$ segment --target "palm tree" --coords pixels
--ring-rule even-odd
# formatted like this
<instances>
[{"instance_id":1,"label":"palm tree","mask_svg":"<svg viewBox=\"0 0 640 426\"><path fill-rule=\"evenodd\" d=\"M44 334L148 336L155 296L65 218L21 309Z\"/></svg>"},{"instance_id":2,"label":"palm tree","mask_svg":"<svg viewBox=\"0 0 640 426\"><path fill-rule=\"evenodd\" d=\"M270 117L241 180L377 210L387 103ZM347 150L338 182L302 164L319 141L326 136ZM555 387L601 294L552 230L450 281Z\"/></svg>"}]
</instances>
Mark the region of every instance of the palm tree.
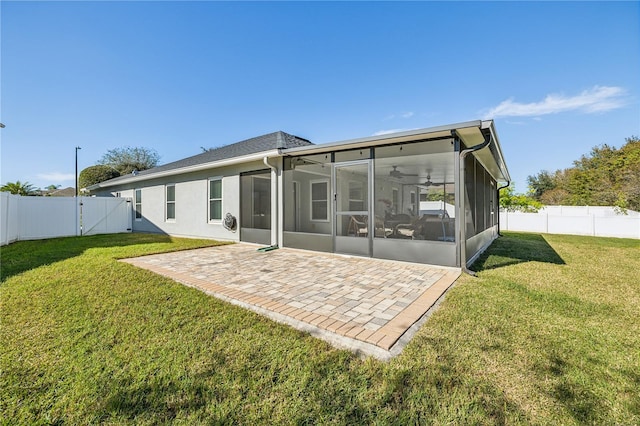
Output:
<instances>
[{"instance_id":1,"label":"palm tree","mask_svg":"<svg viewBox=\"0 0 640 426\"><path fill-rule=\"evenodd\" d=\"M4 185L0 187L0 192L10 192L11 194L24 195L22 196L36 195L37 190L34 186L27 182L22 183L19 181L14 182L9 182Z\"/></svg>"}]
</instances>

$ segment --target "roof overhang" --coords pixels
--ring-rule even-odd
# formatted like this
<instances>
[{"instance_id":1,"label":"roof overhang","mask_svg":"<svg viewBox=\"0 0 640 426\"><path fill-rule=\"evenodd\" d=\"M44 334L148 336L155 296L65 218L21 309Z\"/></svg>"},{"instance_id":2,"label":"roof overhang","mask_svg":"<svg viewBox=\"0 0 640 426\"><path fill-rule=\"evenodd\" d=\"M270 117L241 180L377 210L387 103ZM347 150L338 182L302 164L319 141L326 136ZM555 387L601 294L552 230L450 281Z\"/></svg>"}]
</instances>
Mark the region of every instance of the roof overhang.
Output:
<instances>
[{"instance_id":1,"label":"roof overhang","mask_svg":"<svg viewBox=\"0 0 640 426\"><path fill-rule=\"evenodd\" d=\"M509 183L511 179L498 138L493 120L482 121L481 131L493 141L486 147L478 151L473 153L476 157L497 182Z\"/></svg>"},{"instance_id":2,"label":"roof overhang","mask_svg":"<svg viewBox=\"0 0 640 426\"><path fill-rule=\"evenodd\" d=\"M465 145L467 149L481 145L486 141L491 141L488 145L472 153L476 158L497 182L510 182L510 176L507 168L499 141L498 141L493 120L482 121L480 127L458 129L456 132Z\"/></svg>"},{"instance_id":3,"label":"roof overhang","mask_svg":"<svg viewBox=\"0 0 640 426\"><path fill-rule=\"evenodd\" d=\"M117 178L87 187L90 191L149 180L164 177L235 165L274 157L287 156L309 155L337 151L433 139L440 139L458 136L468 149L483 143L489 137L492 142L488 146L472 153L497 182L510 182L510 177L495 129L493 120L478 120L447 125L374 136L329 143L285 149L278 149L190 166L145 174Z\"/></svg>"},{"instance_id":4,"label":"roof overhang","mask_svg":"<svg viewBox=\"0 0 640 426\"><path fill-rule=\"evenodd\" d=\"M492 120L478 120L447 125L368 137L323 144L287 149L282 151L283 155L289 156L310 155L336 151L362 148L408 142L451 137L458 136L468 149L481 144L489 137L493 141L488 146L473 153L497 182L510 182L510 177Z\"/></svg>"},{"instance_id":5,"label":"roof overhang","mask_svg":"<svg viewBox=\"0 0 640 426\"><path fill-rule=\"evenodd\" d=\"M164 177L200 171L210 169L236 165L253 161L259 161L266 157L281 157L280 150L271 150L258 153L200 164L158 172L139 175L131 175L125 178L118 178L89 186L86 189L90 191L149 180Z\"/></svg>"},{"instance_id":6,"label":"roof overhang","mask_svg":"<svg viewBox=\"0 0 640 426\"><path fill-rule=\"evenodd\" d=\"M479 127L482 121L471 121L469 122L461 123L450 125L419 129L355 139L309 146L294 148L283 150L283 155L305 155L332 151L352 149L406 142L428 139L434 139L452 137L452 131L469 127Z\"/></svg>"}]
</instances>

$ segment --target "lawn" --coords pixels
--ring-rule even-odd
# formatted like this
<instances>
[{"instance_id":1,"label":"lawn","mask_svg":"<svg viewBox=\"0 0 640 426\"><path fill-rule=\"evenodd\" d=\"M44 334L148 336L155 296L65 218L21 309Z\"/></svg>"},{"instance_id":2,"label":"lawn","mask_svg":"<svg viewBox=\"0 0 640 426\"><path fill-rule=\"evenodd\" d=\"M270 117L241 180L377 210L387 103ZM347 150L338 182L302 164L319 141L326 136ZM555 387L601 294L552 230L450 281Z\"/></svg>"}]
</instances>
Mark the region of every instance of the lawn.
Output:
<instances>
[{"instance_id":1,"label":"lawn","mask_svg":"<svg viewBox=\"0 0 640 426\"><path fill-rule=\"evenodd\" d=\"M152 424L173 422L180 424L515 424L640 424L640 282L640 243L636 240L507 233L473 266L479 277L463 276L400 356L386 363L353 355L302 333L154 274L116 261L120 258L211 245L211 241L182 239L140 234L98 236L15 243L1 249L0 320L0 421L4 424Z\"/></svg>"}]
</instances>

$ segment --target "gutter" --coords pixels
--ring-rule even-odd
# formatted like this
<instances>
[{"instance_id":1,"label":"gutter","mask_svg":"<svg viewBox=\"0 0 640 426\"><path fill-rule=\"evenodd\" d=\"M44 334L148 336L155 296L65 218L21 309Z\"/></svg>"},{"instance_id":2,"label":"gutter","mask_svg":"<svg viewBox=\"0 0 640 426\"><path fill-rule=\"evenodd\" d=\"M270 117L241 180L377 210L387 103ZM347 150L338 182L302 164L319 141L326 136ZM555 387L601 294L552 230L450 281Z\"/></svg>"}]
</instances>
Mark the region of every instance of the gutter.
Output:
<instances>
[{"instance_id":1,"label":"gutter","mask_svg":"<svg viewBox=\"0 0 640 426\"><path fill-rule=\"evenodd\" d=\"M466 190L465 183L465 159L468 154L478 151L489 146L492 141L491 133L489 130L488 134L484 134L484 142L464 150L460 152L459 182L462 189L462 194L460 202L460 210L462 214L460 220L459 232L460 250L460 262L462 271L473 276L477 276L476 273L468 269L467 265L466 250L466 223L465 202L464 191Z\"/></svg>"},{"instance_id":2,"label":"gutter","mask_svg":"<svg viewBox=\"0 0 640 426\"><path fill-rule=\"evenodd\" d=\"M308 155L350 149L356 149L364 147L375 147L375 146L414 141L421 139L450 138L452 132L457 129L470 128L479 128L484 124L481 120L466 122L428 128L418 129L401 132L380 135L321 144L284 149L283 154L287 156Z\"/></svg>"},{"instance_id":3,"label":"gutter","mask_svg":"<svg viewBox=\"0 0 640 426\"><path fill-rule=\"evenodd\" d=\"M258 161L265 158L281 156L279 149L244 156L198 164L197 165L189 166L152 173L134 176L132 175L122 179L116 177L117 181L105 181L85 188L90 191L136 182L185 173L195 172L215 168L234 165L251 161Z\"/></svg>"},{"instance_id":4,"label":"gutter","mask_svg":"<svg viewBox=\"0 0 640 426\"><path fill-rule=\"evenodd\" d=\"M497 202L498 212L497 224L498 228L498 236L502 237L503 236L500 232L500 190L509 187L511 181L507 181L506 185L497 188L497 194L496 198Z\"/></svg>"},{"instance_id":5,"label":"gutter","mask_svg":"<svg viewBox=\"0 0 640 426\"><path fill-rule=\"evenodd\" d=\"M271 241L272 247L279 248L279 243L278 239L279 233L278 227L279 217L278 192L278 170L276 166L271 165L268 161L269 157L265 156L263 158L263 162L266 166L270 168L275 175L275 179L272 179L272 186L273 198L271 208L272 234ZM274 214L274 205L275 207L275 214ZM275 232L275 238L273 237Z\"/></svg>"},{"instance_id":6,"label":"gutter","mask_svg":"<svg viewBox=\"0 0 640 426\"><path fill-rule=\"evenodd\" d=\"M500 160L498 166L502 171L504 177L507 182L511 182L510 174L509 174L501 147L499 139L495 131L493 120L482 121L482 129L489 129L491 136L495 142L496 151ZM497 158L496 161L498 163Z\"/></svg>"},{"instance_id":7,"label":"gutter","mask_svg":"<svg viewBox=\"0 0 640 426\"><path fill-rule=\"evenodd\" d=\"M498 228L498 236L503 236L500 232L500 190L506 188L510 185L511 181L510 175L508 172L502 151L501 152L499 141L495 132L492 123L492 119L482 123L484 128L489 128L491 137L497 142L497 152L499 156L500 161L500 165L504 166L503 175L506 181L506 185L498 187L496 191L496 196L498 212L497 224Z\"/></svg>"}]
</instances>

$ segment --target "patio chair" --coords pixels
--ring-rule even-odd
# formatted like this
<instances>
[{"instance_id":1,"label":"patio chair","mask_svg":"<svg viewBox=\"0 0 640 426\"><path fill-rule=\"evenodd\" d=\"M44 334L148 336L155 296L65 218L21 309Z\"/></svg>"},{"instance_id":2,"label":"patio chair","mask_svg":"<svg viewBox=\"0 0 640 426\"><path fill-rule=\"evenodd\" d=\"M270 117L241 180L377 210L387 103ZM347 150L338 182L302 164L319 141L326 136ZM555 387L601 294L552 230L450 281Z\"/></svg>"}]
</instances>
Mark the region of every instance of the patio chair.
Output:
<instances>
[{"instance_id":1,"label":"patio chair","mask_svg":"<svg viewBox=\"0 0 640 426\"><path fill-rule=\"evenodd\" d=\"M375 223L374 221L375 226L374 233L375 237L379 237L386 238L392 235L394 231L394 229L386 225L384 220L383 219L376 216L375 219Z\"/></svg>"},{"instance_id":2,"label":"patio chair","mask_svg":"<svg viewBox=\"0 0 640 426\"><path fill-rule=\"evenodd\" d=\"M361 216L351 216L350 219L347 232L348 235L354 235L359 237L368 235L368 224L366 219Z\"/></svg>"},{"instance_id":3,"label":"patio chair","mask_svg":"<svg viewBox=\"0 0 640 426\"><path fill-rule=\"evenodd\" d=\"M417 221L412 219L410 215L404 214L399 214L392 217L392 220L394 224L393 233L395 238L406 238L413 239L415 236L418 229L416 226Z\"/></svg>"}]
</instances>

